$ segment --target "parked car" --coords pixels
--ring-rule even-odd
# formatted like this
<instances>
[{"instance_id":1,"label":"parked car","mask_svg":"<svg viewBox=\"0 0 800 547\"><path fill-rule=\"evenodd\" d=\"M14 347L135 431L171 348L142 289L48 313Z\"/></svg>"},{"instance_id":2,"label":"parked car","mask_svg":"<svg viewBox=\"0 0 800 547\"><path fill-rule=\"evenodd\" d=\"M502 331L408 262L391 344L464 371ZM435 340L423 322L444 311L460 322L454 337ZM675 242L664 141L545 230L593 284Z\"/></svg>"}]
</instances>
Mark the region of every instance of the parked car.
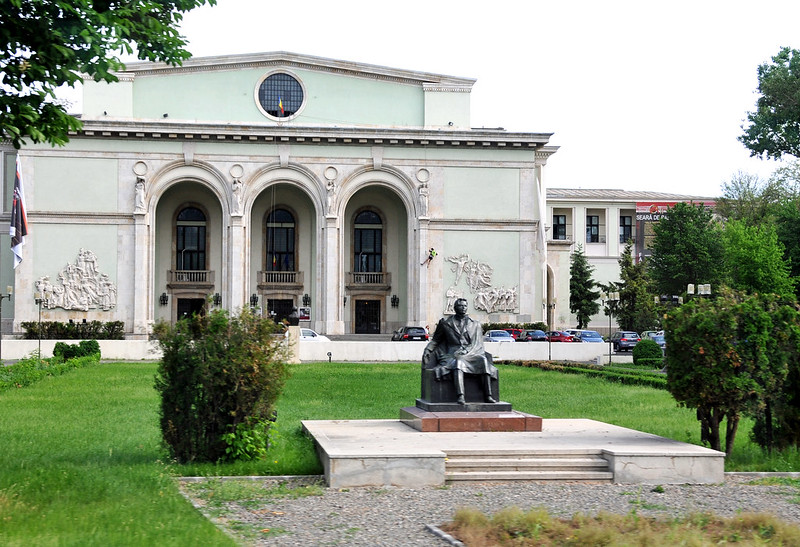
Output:
<instances>
[{"instance_id":1,"label":"parked car","mask_svg":"<svg viewBox=\"0 0 800 547\"><path fill-rule=\"evenodd\" d=\"M303 341L330 342L330 339L326 336L317 333L313 330L308 328L300 328L300 335L299 339ZM288 329L283 336L288 339L289 335Z\"/></svg>"},{"instance_id":2,"label":"parked car","mask_svg":"<svg viewBox=\"0 0 800 547\"><path fill-rule=\"evenodd\" d=\"M622 351L626 350L631 351L640 340L638 333L629 331L617 331L612 336L610 340L615 351Z\"/></svg>"},{"instance_id":3,"label":"parked car","mask_svg":"<svg viewBox=\"0 0 800 547\"><path fill-rule=\"evenodd\" d=\"M405 326L393 332L391 340L394 341L411 341L416 340L423 341L427 341L429 337L425 327L409 326Z\"/></svg>"},{"instance_id":4,"label":"parked car","mask_svg":"<svg viewBox=\"0 0 800 547\"><path fill-rule=\"evenodd\" d=\"M513 328L509 328L505 329L502 329L511 334L515 341L520 341L520 337L524 332L526 332L521 329Z\"/></svg>"},{"instance_id":5,"label":"parked car","mask_svg":"<svg viewBox=\"0 0 800 547\"><path fill-rule=\"evenodd\" d=\"M485 333L484 338L484 342L516 342L512 335L508 332L504 330L490 330Z\"/></svg>"},{"instance_id":6,"label":"parked car","mask_svg":"<svg viewBox=\"0 0 800 547\"><path fill-rule=\"evenodd\" d=\"M650 340L651 339L657 343L661 347L662 351L664 351L666 346L665 336L662 334L654 334L650 336Z\"/></svg>"},{"instance_id":7,"label":"parked car","mask_svg":"<svg viewBox=\"0 0 800 547\"><path fill-rule=\"evenodd\" d=\"M604 341L603 337L596 331L590 330L577 330L577 335L573 334L575 336L582 342L593 343L603 343Z\"/></svg>"},{"instance_id":8,"label":"parked car","mask_svg":"<svg viewBox=\"0 0 800 547\"><path fill-rule=\"evenodd\" d=\"M566 332L558 331L548 331L546 334L549 341L552 342L573 342L575 341L573 336Z\"/></svg>"},{"instance_id":9,"label":"parked car","mask_svg":"<svg viewBox=\"0 0 800 547\"><path fill-rule=\"evenodd\" d=\"M541 330L528 330L523 332L521 336L518 339L518 341L533 342L543 341L547 341L547 336L545 332Z\"/></svg>"}]
</instances>

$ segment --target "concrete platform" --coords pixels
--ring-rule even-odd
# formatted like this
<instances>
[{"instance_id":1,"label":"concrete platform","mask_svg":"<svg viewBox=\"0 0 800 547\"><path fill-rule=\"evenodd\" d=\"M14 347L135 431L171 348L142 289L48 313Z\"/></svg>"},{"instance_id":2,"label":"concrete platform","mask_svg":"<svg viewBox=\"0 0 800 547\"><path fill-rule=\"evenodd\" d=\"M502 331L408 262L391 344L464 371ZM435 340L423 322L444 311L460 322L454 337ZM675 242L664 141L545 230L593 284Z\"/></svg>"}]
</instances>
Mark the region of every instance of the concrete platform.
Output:
<instances>
[{"instance_id":1,"label":"concrete platform","mask_svg":"<svg viewBox=\"0 0 800 547\"><path fill-rule=\"evenodd\" d=\"M421 432L397 420L346 420L302 421L303 428L314 439L328 485L335 488L370 486L418 487L444 485L447 481L447 454L462 455L535 459L551 456L598 456L607 461L610 482L637 484L715 484L724 481L724 454L710 449L588 419L543 419L541 432ZM568 473L562 473L558 480L573 480ZM529 474L519 474L518 480L531 480ZM491 474L483 474L481 480L492 481ZM504 480L515 480L509 474Z\"/></svg>"}]
</instances>

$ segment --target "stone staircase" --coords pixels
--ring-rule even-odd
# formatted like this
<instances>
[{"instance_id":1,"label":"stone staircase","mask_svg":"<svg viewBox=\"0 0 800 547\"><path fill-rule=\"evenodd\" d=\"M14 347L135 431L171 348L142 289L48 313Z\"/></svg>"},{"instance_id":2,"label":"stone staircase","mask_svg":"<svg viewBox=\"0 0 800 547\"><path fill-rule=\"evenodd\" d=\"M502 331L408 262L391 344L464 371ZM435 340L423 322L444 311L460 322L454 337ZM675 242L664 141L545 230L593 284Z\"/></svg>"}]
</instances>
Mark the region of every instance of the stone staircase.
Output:
<instances>
[{"instance_id":1,"label":"stone staircase","mask_svg":"<svg viewBox=\"0 0 800 547\"><path fill-rule=\"evenodd\" d=\"M448 450L445 465L445 478L446 482L465 481L498 482L507 481L547 481L609 483L613 481L613 474L609 469L608 462L597 452L573 452L567 453L545 452L538 453L507 451L477 450Z\"/></svg>"}]
</instances>

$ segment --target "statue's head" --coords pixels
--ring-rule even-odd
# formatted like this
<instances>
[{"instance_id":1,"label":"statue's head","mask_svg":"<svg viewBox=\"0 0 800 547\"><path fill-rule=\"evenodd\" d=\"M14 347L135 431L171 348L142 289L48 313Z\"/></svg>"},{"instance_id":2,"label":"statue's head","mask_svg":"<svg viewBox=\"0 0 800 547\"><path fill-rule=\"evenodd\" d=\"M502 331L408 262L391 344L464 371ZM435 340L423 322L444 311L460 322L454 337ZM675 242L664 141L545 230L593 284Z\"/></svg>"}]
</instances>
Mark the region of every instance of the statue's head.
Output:
<instances>
[{"instance_id":1,"label":"statue's head","mask_svg":"<svg viewBox=\"0 0 800 547\"><path fill-rule=\"evenodd\" d=\"M468 308L468 301L464 298L458 298L455 302L453 308L457 315L461 315L465 314Z\"/></svg>"}]
</instances>

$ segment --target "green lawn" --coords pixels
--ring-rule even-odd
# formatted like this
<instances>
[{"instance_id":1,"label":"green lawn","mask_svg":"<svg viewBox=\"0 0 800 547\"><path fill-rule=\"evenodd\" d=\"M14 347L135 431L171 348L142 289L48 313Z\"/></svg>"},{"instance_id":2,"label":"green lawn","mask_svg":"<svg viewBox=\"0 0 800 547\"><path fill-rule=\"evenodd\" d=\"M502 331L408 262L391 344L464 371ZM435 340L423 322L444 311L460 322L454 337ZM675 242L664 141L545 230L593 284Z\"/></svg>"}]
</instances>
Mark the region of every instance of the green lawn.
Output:
<instances>
[{"instance_id":1,"label":"green lawn","mask_svg":"<svg viewBox=\"0 0 800 547\"><path fill-rule=\"evenodd\" d=\"M299 432L301 419L396 419L402 406L412 406L420 391L419 364L371 364L319 363L295 365L278 406L277 437L266 461L246 463L180 466L164 462L157 422L158 397L153 388L155 363L100 363L58 377L48 378L28 387L0 392L0 545L232 545L232 541L208 522L178 493L172 475L291 474L315 474L321 472L310 441ZM626 386L580 376L500 364L501 398L512 403L515 409L549 418L591 418L697 444L699 427L692 410L678 408L666 390ZM745 420L740 428L736 451L726 465L729 470L800 471L796 451L767 456L747 441L751 424Z\"/></svg>"}]
</instances>

